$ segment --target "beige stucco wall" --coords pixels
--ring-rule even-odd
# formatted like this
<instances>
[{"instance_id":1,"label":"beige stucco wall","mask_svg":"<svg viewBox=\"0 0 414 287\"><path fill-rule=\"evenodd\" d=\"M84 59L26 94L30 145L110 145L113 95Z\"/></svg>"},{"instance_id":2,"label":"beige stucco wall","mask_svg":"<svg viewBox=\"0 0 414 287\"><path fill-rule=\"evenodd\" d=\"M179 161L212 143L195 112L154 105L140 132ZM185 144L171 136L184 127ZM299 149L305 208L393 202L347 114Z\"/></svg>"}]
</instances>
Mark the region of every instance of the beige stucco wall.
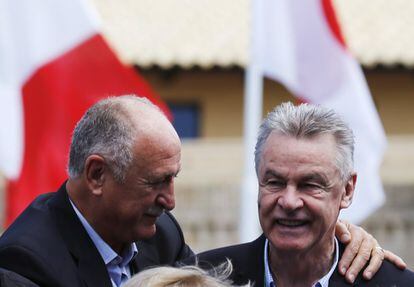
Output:
<instances>
[{"instance_id":1,"label":"beige stucco wall","mask_svg":"<svg viewBox=\"0 0 414 287\"><path fill-rule=\"evenodd\" d=\"M405 70L395 71L390 70L376 71L375 70L366 72L368 83L373 95L385 129L388 134L414 134L414 113L413 109L414 105L414 74L410 71Z\"/></svg>"},{"instance_id":2,"label":"beige stucco wall","mask_svg":"<svg viewBox=\"0 0 414 287\"><path fill-rule=\"evenodd\" d=\"M215 69L206 71L200 70L173 70L168 72L157 70L147 70L141 72L164 100L171 102L193 102L198 104L201 110L201 120L200 133L203 138L228 137L238 137L242 136L243 112L243 72L238 69L224 70ZM414 87L413 74L405 70L367 70L366 76L385 129L388 134L414 134ZM281 85L267 79L264 84L264 105L263 112L267 113L276 105L286 100L296 101Z\"/></svg>"},{"instance_id":3,"label":"beige stucco wall","mask_svg":"<svg viewBox=\"0 0 414 287\"><path fill-rule=\"evenodd\" d=\"M242 134L243 88L243 74L241 70L237 69L232 70L188 71L163 72L159 71L143 71L142 73L163 99L169 102L179 103L191 102L199 104L201 114L201 136L210 138L221 137L240 137ZM268 112L273 106L282 101L290 100L294 100L283 87L267 80L265 85L264 112Z\"/></svg>"}]
</instances>

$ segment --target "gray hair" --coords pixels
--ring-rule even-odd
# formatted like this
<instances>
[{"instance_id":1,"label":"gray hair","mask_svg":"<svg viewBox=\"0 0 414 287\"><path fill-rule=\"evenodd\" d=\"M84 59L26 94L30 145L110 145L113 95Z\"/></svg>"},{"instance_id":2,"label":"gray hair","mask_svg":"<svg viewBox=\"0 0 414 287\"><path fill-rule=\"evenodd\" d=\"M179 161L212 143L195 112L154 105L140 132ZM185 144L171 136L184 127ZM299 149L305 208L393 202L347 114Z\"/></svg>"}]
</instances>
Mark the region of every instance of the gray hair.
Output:
<instances>
[{"instance_id":1,"label":"gray hair","mask_svg":"<svg viewBox=\"0 0 414 287\"><path fill-rule=\"evenodd\" d=\"M125 95L117 97L110 97L100 101L89 108L77 124L73 132L69 156L68 173L70 178L76 178L80 176L84 170L85 161L91 155L95 154L104 157L118 182L123 182L125 178L126 172L133 160L132 149L135 137L133 132L135 128L130 118L127 105L137 103L143 103L153 107L159 110L160 109L145 98L141 98L133 95Z\"/></svg>"},{"instance_id":2,"label":"gray hair","mask_svg":"<svg viewBox=\"0 0 414 287\"><path fill-rule=\"evenodd\" d=\"M295 107L292 103L288 102L280 105L270 112L263 121L259 129L259 133L255 149L255 165L257 174L265 142L272 132L276 132L281 134L298 138L309 138L323 134L332 134L335 140L338 153L336 159L336 165L343 180L347 180L353 169L354 137L352 131L341 118L341 117L332 110L324 107L307 104L301 104Z\"/></svg>"}]
</instances>

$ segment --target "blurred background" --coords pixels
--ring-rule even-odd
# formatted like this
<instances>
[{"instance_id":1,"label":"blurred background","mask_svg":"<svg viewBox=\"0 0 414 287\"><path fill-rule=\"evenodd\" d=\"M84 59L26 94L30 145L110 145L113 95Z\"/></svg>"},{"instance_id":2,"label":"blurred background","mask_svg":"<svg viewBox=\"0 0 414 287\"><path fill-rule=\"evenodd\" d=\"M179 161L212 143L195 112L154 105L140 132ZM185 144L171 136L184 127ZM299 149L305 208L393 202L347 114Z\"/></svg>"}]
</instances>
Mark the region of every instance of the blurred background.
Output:
<instances>
[{"instance_id":1,"label":"blurred background","mask_svg":"<svg viewBox=\"0 0 414 287\"><path fill-rule=\"evenodd\" d=\"M249 57L250 2L246 0L201 0L197 1L171 0L156 1L142 0L91 0L102 20L102 34L123 62L134 66L168 105L174 117L174 125L183 141L182 170L176 182L177 203L174 212L182 226L188 243L197 251L239 242L240 193L243 173L243 109L244 73ZM375 236L382 246L402 256L410 266L414 267L414 128L414 4L412 0L334 0L333 4L345 39L350 50L361 64L388 139L388 145L381 168L381 176L386 194L386 201L383 206L363 222L362 226ZM264 115L282 101L297 101L282 85L270 80L264 80L263 109ZM4 197L4 176L0 183Z\"/></svg>"}]
</instances>

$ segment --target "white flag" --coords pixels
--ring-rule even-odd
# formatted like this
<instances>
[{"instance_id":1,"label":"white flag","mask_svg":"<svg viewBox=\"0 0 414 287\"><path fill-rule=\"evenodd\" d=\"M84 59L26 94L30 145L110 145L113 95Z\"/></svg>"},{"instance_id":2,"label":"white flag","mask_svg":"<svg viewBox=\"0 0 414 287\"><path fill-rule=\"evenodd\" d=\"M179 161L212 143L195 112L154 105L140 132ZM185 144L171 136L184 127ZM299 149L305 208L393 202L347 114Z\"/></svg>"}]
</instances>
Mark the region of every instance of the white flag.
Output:
<instances>
[{"instance_id":1,"label":"white flag","mask_svg":"<svg viewBox=\"0 0 414 287\"><path fill-rule=\"evenodd\" d=\"M385 134L365 80L360 66L347 49L339 28L330 0L308 0L304 1L280 0L254 0L254 4L259 6L254 17L255 40L254 57L265 75L283 84L296 96L307 102L324 106L334 109L347 122L354 132L355 136L355 170L359 173L353 203L350 208L343 211L342 217L355 223L362 221L383 203L385 198L379 174L379 169L386 144Z\"/></svg>"}]
</instances>

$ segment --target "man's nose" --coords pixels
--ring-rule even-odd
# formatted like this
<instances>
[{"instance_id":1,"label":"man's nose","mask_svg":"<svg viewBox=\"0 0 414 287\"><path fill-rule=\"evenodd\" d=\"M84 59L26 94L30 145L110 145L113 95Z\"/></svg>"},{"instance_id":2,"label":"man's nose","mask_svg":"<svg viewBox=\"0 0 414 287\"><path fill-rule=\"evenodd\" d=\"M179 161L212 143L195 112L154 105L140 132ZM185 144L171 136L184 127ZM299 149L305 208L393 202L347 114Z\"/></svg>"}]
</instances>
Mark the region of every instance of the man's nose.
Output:
<instances>
[{"instance_id":1,"label":"man's nose","mask_svg":"<svg viewBox=\"0 0 414 287\"><path fill-rule=\"evenodd\" d=\"M160 193L157 199L157 203L167 210L171 210L174 209L175 205L174 183L172 180L170 183L169 182L161 192L160 190Z\"/></svg>"},{"instance_id":2,"label":"man's nose","mask_svg":"<svg viewBox=\"0 0 414 287\"><path fill-rule=\"evenodd\" d=\"M293 211L303 207L303 201L298 190L297 191L296 187L291 186L287 186L285 190L278 199L278 205L282 207L285 211Z\"/></svg>"}]
</instances>

